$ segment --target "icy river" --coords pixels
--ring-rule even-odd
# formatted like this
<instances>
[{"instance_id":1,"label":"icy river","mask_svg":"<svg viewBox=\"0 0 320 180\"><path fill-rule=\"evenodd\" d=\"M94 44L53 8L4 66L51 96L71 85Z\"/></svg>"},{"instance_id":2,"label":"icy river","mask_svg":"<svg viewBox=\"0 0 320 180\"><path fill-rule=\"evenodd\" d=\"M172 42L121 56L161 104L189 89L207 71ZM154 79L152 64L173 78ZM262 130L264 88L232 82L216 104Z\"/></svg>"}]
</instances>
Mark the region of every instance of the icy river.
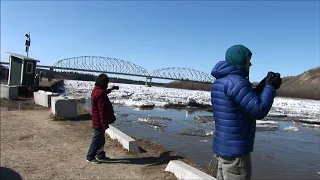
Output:
<instances>
[{"instance_id":1,"label":"icy river","mask_svg":"<svg viewBox=\"0 0 320 180\"><path fill-rule=\"evenodd\" d=\"M114 91L108 96L113 103L117 120L114 126L129 135L146 139L164 146L168 149L177 152L181 155L189 158L204 168L206 168L214 155L211 149L214 129L214 121L212 116L212 112L205 110L211 105L210 92L157 87L147 87L139 85L111 83L110 85L116 85L120 87L119 91ZM270 112L266 118L257 122L257 130L254 149L252 156L253 175L252 179L320 179L320 101L286 98L276 98L272 108ZM90 94L95 82L81 81L65 80L65 86L66 94L72 96L85 98L84 108L90 109ZM203 109L193 107L189 108L181 108L187 105L202 107ZM180 107L180 109L167 108L168 107Z\"/></svg>"}]
</instances>

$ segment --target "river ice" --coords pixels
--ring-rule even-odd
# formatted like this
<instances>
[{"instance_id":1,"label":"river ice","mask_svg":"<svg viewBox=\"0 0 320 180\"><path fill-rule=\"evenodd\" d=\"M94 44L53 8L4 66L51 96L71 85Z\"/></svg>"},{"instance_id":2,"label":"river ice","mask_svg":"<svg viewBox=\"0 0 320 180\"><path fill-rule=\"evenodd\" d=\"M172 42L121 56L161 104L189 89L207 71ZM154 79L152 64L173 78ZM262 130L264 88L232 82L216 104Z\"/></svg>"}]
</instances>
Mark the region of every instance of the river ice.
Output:
<instances>
[{"instance_id":1,"label":"river ice","mask_svg":"<svg viewBox=\"0 0 320 180\"><path fill-rule=\"evenodd\" d=\"M142 107L151 107L162 108L168 105L186 105L190 102L206 106L211 106L210 96L210 92L206 91L167 88L152 86L154 87L147 87L143 85L139 85L116 83L110 83L109 87L116 85L120 87L120 90L115 90L109 94L109 98L113 103L125 106ZM301 121L302 125L317 127L319 127L320 121L320 101L314 100L300 99L276 97L273 104L272 108L267 116L273 120L279 120L282 118L287 118L296 120L297 122ZM64 82L67 95L71 95L77 97L83 97L89 100L92 88L94 87L94 82L90 81L85 81L65 80ZM277 126L277 122L273 121L257 121L257 126L263 127L264 126L268 126L272 127Z\"/></svg>"}]
</instances>

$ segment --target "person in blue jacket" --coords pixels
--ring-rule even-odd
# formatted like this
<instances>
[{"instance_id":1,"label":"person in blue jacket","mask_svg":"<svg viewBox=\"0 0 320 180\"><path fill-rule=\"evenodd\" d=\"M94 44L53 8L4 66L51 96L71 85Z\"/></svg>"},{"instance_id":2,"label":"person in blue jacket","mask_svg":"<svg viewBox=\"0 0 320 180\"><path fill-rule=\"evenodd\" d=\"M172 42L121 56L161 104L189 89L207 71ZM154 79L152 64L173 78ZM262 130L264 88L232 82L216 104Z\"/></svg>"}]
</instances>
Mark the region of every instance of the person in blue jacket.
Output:
<instances>
[{"instance_id":1,"label":"person in blue jacket","mask_svg":"<svg viewBox=\"0 0 320 180\"><path fill-rule=\"evenodd\" d=\"M271 108L276 94L276 90L280 87L282 80L279 73L268 72L267 76L260 83L256 90L249 81L249 70L251 65L251 60L252 52L246 47L242 45L234 45L227 50L225 56L225 61L221 61L216 64L211 73L217 79L212 83L211 98L212 107L215 123L215 133L212 148L218 159L218 166L217 179L230 180L246 180L251 179L251 173L252 171L250 154L253 150L256 127L256 120L262 119L267 115Z\"/></svg>"}]
</instances>

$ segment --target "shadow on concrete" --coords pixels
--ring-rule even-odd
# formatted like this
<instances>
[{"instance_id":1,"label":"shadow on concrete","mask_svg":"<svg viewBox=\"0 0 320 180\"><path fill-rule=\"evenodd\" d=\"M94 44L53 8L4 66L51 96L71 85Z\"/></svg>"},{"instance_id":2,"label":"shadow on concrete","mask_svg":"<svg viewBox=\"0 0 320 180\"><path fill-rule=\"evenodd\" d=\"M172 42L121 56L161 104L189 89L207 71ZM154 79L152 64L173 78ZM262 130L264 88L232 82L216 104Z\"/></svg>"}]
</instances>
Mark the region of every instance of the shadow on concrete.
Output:
<instances>
[{"instance_id":1,"label":"shadow on concrete","mask_svg":"<svg viewBox=\"0 0 320 180\"><path fill-rule=\"evenodd\" d=\"M13 170L9 168L4 167L0 167L0 179L3 180L1 179L6 180L22 180L22 178L20 174Z\"/></svg>"},{"instance_id":2,"label":"shadow on concrete","mask_svg":"<svg viewBox=\"0 0 320 180\"><path fill-rule=\"evenodd\" d=\"M13 99L10 101L29 101L33 99L29 98L26 98L18 97L17 99Z\"/></svg>"},{"instance_id":3,"label":"shadow on concrete","mask_svg":"<svg viewBox=\"0 0 320 180\"><path fill-rule=\"evenodd\" d=\"M90 113L86 113L86 114L79 115L76 120L81 121L87 121L92 119L92 117Z\"/></svg>"},{"instance_id":4,"label":"shadow on concrete","mask_svg":"<svg viewBox=\"0 0 320 180\"><path fill-rule=\"evenodd\" d=\"M79 115L75 118L60 118L54 117L54 120L57 121L73 121L71 122L76 121L91 121L92 119L92 117L90 113L86 113L86 114Z\"/></svg>"},{"instance_id":5,"label":"shadow on concrete","mask_svg":"<svg viewBox=\"0 0 320 180\"><path fill-rule=\"evenodd\" d=\"M116 163L131 164L146 165L151 166L155 166L160 165L167 164L172 160L184 159L184 157L178 155L176 156L171 156L169 153L173 151L167 151L160 154L159 157L150 157L132 158L127 158L111 159L104 163Z\"/></svg>"},{"instance_id":6,"label":"shadow on concrete","mask_svg":"<svg viewBox=\"0 0 320 180\"><path fill-rule=\"evenodd\" d=\"M139 146L140 153L147 153L147 151L141 147Z\"/></svg>"}]
</instances>

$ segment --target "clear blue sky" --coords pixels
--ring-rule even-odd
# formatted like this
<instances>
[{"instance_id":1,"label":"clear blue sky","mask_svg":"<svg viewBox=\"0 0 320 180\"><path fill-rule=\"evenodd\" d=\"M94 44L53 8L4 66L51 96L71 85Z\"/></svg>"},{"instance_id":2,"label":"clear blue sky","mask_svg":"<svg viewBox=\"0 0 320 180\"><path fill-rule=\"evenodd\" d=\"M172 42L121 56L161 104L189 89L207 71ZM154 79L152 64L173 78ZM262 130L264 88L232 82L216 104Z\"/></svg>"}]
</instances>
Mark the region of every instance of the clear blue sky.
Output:
<instances>
[{"instance_id":1,"label":"clear blue sky","mask_svg":"<svg viewBox=\"0 0 320 180\"><path fill-rule=\"evenodd\" d=\"M7 51L24 54L25 33L31 32L31 39L30 56L40 60L42 65L51 65L59 60L70 57L87 55L106 56L126 60L145 67L149 72L156 69L168 67L181 67L197 69L209 73L214 65L219 61L224 59L225 52L231 45L242 44L250 48L253 53L250 79L256 81L261 80L269 70L280 72L283 76L296 75L315 67L320 66L319 53L319 1L257 1L206 1L200 2L194 1L178 2L158 1L153 2L105 1L71 1L67 2L59 1L35 1L31 2L23 1L1 1L1 61L8 61Z\"/></svg>"}]
</instances>

